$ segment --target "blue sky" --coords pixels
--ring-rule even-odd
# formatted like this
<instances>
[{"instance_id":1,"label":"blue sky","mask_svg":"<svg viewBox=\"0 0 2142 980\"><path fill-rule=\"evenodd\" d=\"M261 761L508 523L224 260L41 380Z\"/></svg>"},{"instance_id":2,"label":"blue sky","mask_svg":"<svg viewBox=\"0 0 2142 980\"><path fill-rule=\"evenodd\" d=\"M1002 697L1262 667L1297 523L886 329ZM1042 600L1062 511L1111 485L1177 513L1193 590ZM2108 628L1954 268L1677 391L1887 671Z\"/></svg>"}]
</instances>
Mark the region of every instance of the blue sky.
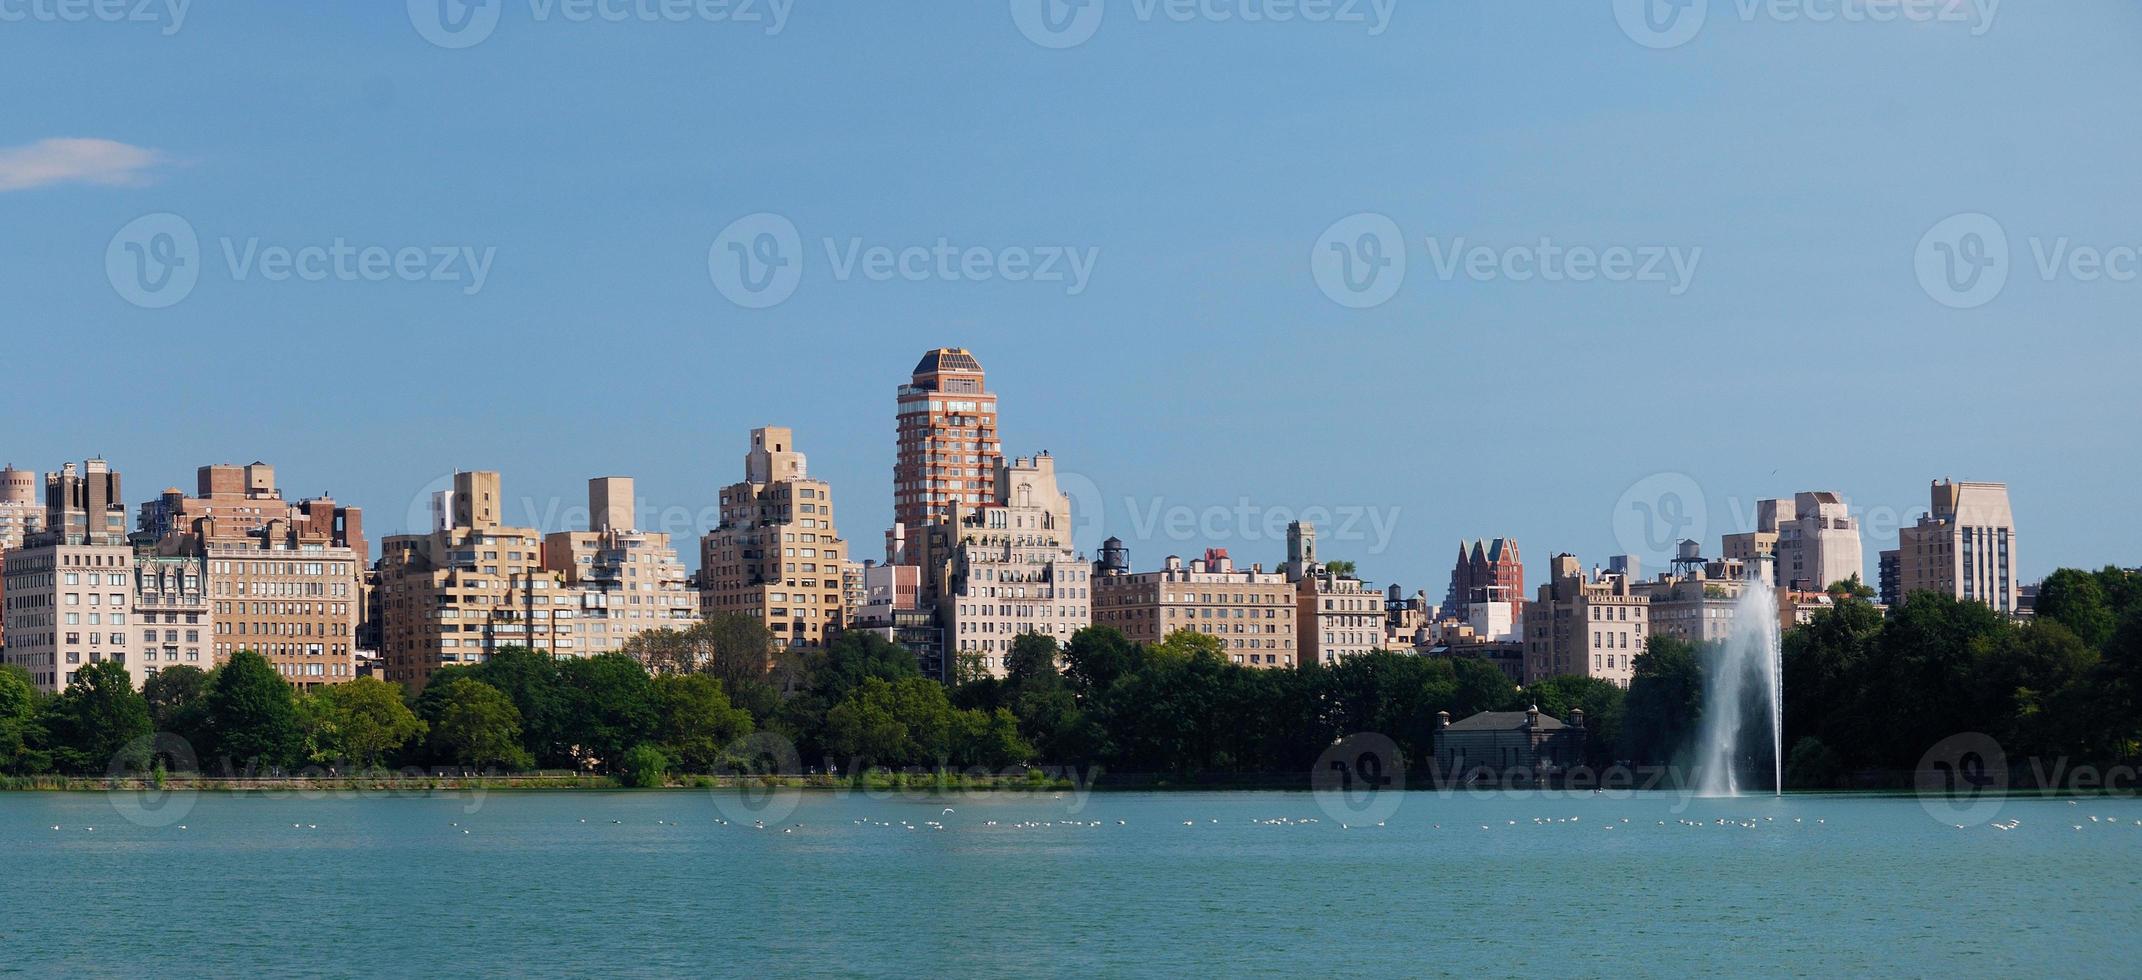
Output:
<instances>
[{"instance_id":1,"label":"blue sky","mask_svg":"<svg viewBox=\"0 0 2142 980\"><path fill-rule=\"evenodd\" d=\"M1837 488L1867 515L1869 563L1942 475L2011 484L2027 578L2061 566L2138 562L2136 335L2142 8L2115 1L1963 8L1936 22L1814 16L1830 10L1714 0L1691 38L1624 31L1612 1L1542 4L1405 3L1365 22L1243 21L1269 0L1213 0L1177 19L1143 0L1105 0L1090 38L1055 49L1027 37L1006 0L958 4L800 3L772 26L619 3L620 22L577 19L548 0L494 0L495 28L466 48L431 44L401 4L201 4L177 24L71 21L47 0L0 0L0 78L15 95L0 122L0 285L8 343L0 460L42 469L101 452L122 469L136 500L215 461L274 461L287 491L363 505L374 537L400 529L415 502L453 468L497 468L536 520L570 522L588 475L632 474L660 524L683 532L739 474L749 427L785 423L836 492L855 555L875 556L889 513L893 391L924 348L972 347L1001 395L1007 449L1051 451L1074 478L1085 544L1120 534L1140 567L1216 545L1245 561L1278 559L1287 517L1323 518L1326 556L1439 596L1459 537L1515 535L1536 575L1557 550L1594 562L1630 548L1632 507L1667 493L1712 549L1765 496ZM1312 267L1336 222L1365 212L1395 228L1408 265L1387 301L1363 308L1323 289ZM738 305L716 282L725 228L762 213L797 229L794 292L765 309ZM176 304L148 309L123 290L130 222L169 212L198 240L197 282ZM1971 279L1987 238L1929 239L1958 214L1987 216L2007 245L2004 286L1964 294L1921 283L1926 256ZM409 271L273 276L275 252L336 244L417 255ZM1522 275L1567 250L1694 259L1687 276ZM991 279L928 264L873 280L864 256L944 242ZM1083 282L1003 278L1057 251L1093 259ZM1446 264L1485 245L1494 262Z\"/></svg>"}]
</instances>

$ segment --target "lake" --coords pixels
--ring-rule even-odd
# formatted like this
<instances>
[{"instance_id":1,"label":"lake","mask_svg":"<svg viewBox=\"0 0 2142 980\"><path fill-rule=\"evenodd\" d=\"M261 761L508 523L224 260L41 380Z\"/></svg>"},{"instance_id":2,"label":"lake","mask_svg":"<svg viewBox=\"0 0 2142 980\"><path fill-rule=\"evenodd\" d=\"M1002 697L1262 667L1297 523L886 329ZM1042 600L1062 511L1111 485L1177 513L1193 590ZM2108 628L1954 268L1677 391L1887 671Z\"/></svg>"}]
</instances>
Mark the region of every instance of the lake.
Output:
<instances>
[{"instance_id":1,"label":"lake","mask_svg":"<svg viewBox=\"0 0 2142 980\"><path fill-rule=\"evenodd\" d=\"M1385 794L1382 813L1326 812L1311 793L793 794L760 811L737 792L499 792L367 797L201 794L128 819L133 794L0 793L0 875L10 892L0 930L0 971L44 975L781 975L1680 974L2134 975L2142 949L2142 805L2132 800L2016 799L1958 820L1911 797L1821 796L1688 801L1671 794Z\"/></svg>"}]
</instances>

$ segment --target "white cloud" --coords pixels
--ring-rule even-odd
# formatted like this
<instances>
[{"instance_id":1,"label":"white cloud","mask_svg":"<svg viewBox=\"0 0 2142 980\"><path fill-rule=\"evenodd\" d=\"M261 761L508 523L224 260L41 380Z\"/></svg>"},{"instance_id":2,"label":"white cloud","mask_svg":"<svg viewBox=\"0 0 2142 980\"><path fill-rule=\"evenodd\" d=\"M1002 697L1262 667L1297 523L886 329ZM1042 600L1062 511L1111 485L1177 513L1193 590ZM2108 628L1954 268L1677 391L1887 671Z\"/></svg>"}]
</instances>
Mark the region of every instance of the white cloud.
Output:
<instances>
[{"instance_id":1,"label":"white cloud","mask_svg":"<svg viewBox=\"0 0 2142 980\"><path fill-rule=\"evenodd\" d=\"M0 148L0 193L70 182L115 186L139 185L148 181L150 168L164 161L164 156L156 151L109 140L89 138L49 138L25 146Z\"/></svg>"}]
</instances>

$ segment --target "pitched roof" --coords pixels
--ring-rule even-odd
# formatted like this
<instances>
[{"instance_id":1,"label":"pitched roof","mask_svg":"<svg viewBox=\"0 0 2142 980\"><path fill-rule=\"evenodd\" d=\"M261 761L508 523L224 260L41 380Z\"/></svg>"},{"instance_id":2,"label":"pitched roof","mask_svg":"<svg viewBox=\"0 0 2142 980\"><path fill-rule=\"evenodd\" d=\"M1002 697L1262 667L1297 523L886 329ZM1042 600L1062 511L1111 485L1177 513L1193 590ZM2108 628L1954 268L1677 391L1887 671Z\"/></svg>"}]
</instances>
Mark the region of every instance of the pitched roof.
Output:
<instances>
[{"instance_id":1,"label":"pitched roof","mask_svg":"<svg viewBox=\"0 0 2142 980\"><path fill-rule=\"evenodd\" d=\"M1451 724L1447 731L1497 731L1525 729L1528 723L1528 713L1524 711L1482 712ZM1561 721L1543 713L1539 716L1540 730L1554 730L1566 727Z\"/></svg>"}]
</instances>

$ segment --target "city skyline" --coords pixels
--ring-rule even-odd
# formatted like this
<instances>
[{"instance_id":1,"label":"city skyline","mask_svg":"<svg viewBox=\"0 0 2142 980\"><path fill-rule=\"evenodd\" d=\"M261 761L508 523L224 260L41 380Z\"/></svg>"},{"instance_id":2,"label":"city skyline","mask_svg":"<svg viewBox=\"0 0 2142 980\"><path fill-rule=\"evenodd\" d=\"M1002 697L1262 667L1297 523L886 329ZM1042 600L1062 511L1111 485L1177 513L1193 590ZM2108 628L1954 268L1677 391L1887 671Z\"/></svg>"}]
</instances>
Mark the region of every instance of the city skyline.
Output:
<instances>
[{"instance_id":1,"label":"city skyline","mask_svg":"<svg viewBox=\"0 0 2142 980\"><path fill-rule=\"evenodd\" d=\"M793 13L776 36L745 25L534 22L520 6L472 48L432 44L400 9L197 11L174 33L126 24L28 24L7 70L19 78L70 78L93 58L113 72L23 107L0 132L0 214L40 235L0 236L0 266L23 330L11 355L24 364L89 364L105 344L182 336L96 410L13 428L0 460L42 470L101 452L153 490L205 461L266 459L373 514L376 541L455 469L497 469L540 511L569 506L590 474L630 473L650 504L705 509L734 477L727 447L755 426L786 425L813 449L815 474L839 489L861 555L891 519L889 401L919 352L950 344L979 352L1003 401L1007 453L1049 452L1105 502L1105 520L1080 519L1079 547L1121 535L1141 568L1217 545L1245 561L1277 561L1286 519L1345 507L1390 529L1324 540L1374 581L1438 590L1453 542L1503 534L1525 542L1531 580L1553 553L1615 554L1617 498L1656 474L1689 473L1704 497L1702 541L1749 529L1755 500L1829 487L1867 513L1866 565L1924 503L1929 479L2007 481L2029 536L2024 575L2131 561L2142 530L2106 520L2105 489L2135 484L2142 462L2108 448L2142 420L2142 405L2110 398L2141 343L2122 327L2135 283L2039 274L2034 248L2117 245L2142 223L2120 165L2142 146L2117 93L2142 76L2120 45L2142 14L2121 4L2073 4L2058 16L2005 4L1993 25L1767 23L1713 15L1697 37L1663 50L1629 37L1604 2L1589 10L1405 6L1384 25L1171 23L1118 15L1084 43L1056 51L1031 40L1003 9ZM1687 283L1548 282L1441 269L1460 250L1545 240L1562 247L1679 249ZM940 277L871 279L870 249L937 246L1099 249L1084 285ZM456 275L496 248L482 283L264 279L261 250L335 244L452 250ZM106 253L136 218L180 215L199 237L205 268L182 303L146 309L114 290ZM779 304L750 309L710 281L709 254L733 224L776 214L803 234L803 278ZM1380 306L1334 303L1310 260L1325 234L1359 214L1384 216L1403 235L1409 275ZM1996 299L1931 295L1912 265L1923 237L1952 217L1982 214L2004 227L2016 267ZM310 346L332 381L264 395L226 360ZM2011 77L1950 107L1972 125L1912 124L1928 78ZM1337 101L1284 81L1300 66L1349 63L1380 83ZM14 416L70 398L69 371L19 372L4 395ZM725 71L785 81L755 99L692 99L710 57ZM501 153L487 133L558 125L579 135L532 160ZM483 82L525 67L600 63L574 89ZM1192 67L1184 99L1152 98L1160 63ZM1169 518L1215 514L1228 535L1167 536ZM586 405L621 384L643 397L624 419ZM180 407L184 438L128 432ZM1418 68L1467 80L1459 99ZM959 83L966 70L1003 80L991 91ZM214 79L186 69L204 56L227 67ZM2026 71L2053 52L2074 72Z\"/></svg>"},{"instance_id":2,"label":"city skyline","mask_svg":"<svg viewBox=\"0 0 2142 980\"><path fill-rule=\"evenodd\" d=\"M1185 524L1181 505L1167 505L1165 493L1127 494L1129 500L1114 500L1090 487L1076 467L1058 467L1058 482L1071 481L1090 491L1064 490L1072 499L1076 548L1089 559L1098 558L1103 538L1121 538L1138 570L1158 569L1166 557L1189 560L1212 548L1221 549L1245 568L1257 563L1276 570L1286 565L1286 526L1305 513L1319 530L1319 541L1339 543L1339 549L1326 549L1325 558L1353 563L1368 582L1403 585L1408 595L1424 590L1434 602L1450 580L1446 557L1426 554L1400 553L1359 536L1382 533L1378 515L1343 506L1261 506L1245 493L1234 502L1197 507ZM1553 555L1574 554L1588 567L1605 565L1608 558L1635 557L1643 575L1663 570L1682 540L1695 540L1706 557L1737 557L1732 537L1746 537L1762 526L1771 497L1728 495L1726 517L1657 516L1686 485L1702 490L1702 484L1682 472L1649 475L1623 491L1610 510L1609 548L1586 550L1543 542L1530 548L1534 557L1521 561L1526 575L1543 580L1551 576ZM378 542L388 536L425 533L436 519L438 495L451 489L457 473L502 471L480 465L461 465L426 484L402 509L379 508L325 491L293 494L291 499L319 499L359 508L371 515L372 559L382 557ZM525 524L541 534L587 530L601 521L584 489L594 475L583 475L576 496L539 497L528 493L502 494L498 520L509 525ZM635 498L631 525L642 530L697 538L720 527L720 496L728 487L716 487L713 501L664 502ZM1931 511L1926 502L1910 508L1882 508L1870 522L1849 491L1823 490L1840 496L1866 531L1860 535L1862 579L1872 585L1882 553L1901 545L1901 530ZM1103 524L1075 510L1095 499L1137 512L1145 500L1143 521L1134 516L1124 527ZM181 491L174 483L154 493L128 492L125 502L130 533L159 499ZM2128 560L2114 556L2097 563L2039 559L2035 539L2022 568L2102 567ZM50 469L10 462L0 464L19 475L43 477L83 461L65 460ZM1489 533L1516 546L1537 538L1523 526ZM851 560L885 562L874 533L865 532L871 542ZM257 460L243 466L224 461L196 466L199 472L264 466ZM688 570L695 573L703 567L695 548L679 549ZM106 462L124 474L125 462L99 454L84 458ZM1272 521L1278 522L1277 551L1267 554ZM1943 475L1927 479L1928 485L1968 479ZM1407 568L1397 577L1376 574L1378 568ZM1647 518L1644 531L1631 531L1630 520ZM2043 574L2025 571L2017 581L2031 583ZM639 483L628 471L606 477ZM380 521L400 514L407 527ZM1457 542L1461 550L1481 539L1463 537ZM820 479L844 496L850 496L840 485ZM1226 530L1215 536L1202 531L1216 526ZM1778 493L1790 505L1794 490ZM2015 485L1994 479L2012 493ZM37 486L40 512L43 489Z\"/></svg>"}]
</instances>

